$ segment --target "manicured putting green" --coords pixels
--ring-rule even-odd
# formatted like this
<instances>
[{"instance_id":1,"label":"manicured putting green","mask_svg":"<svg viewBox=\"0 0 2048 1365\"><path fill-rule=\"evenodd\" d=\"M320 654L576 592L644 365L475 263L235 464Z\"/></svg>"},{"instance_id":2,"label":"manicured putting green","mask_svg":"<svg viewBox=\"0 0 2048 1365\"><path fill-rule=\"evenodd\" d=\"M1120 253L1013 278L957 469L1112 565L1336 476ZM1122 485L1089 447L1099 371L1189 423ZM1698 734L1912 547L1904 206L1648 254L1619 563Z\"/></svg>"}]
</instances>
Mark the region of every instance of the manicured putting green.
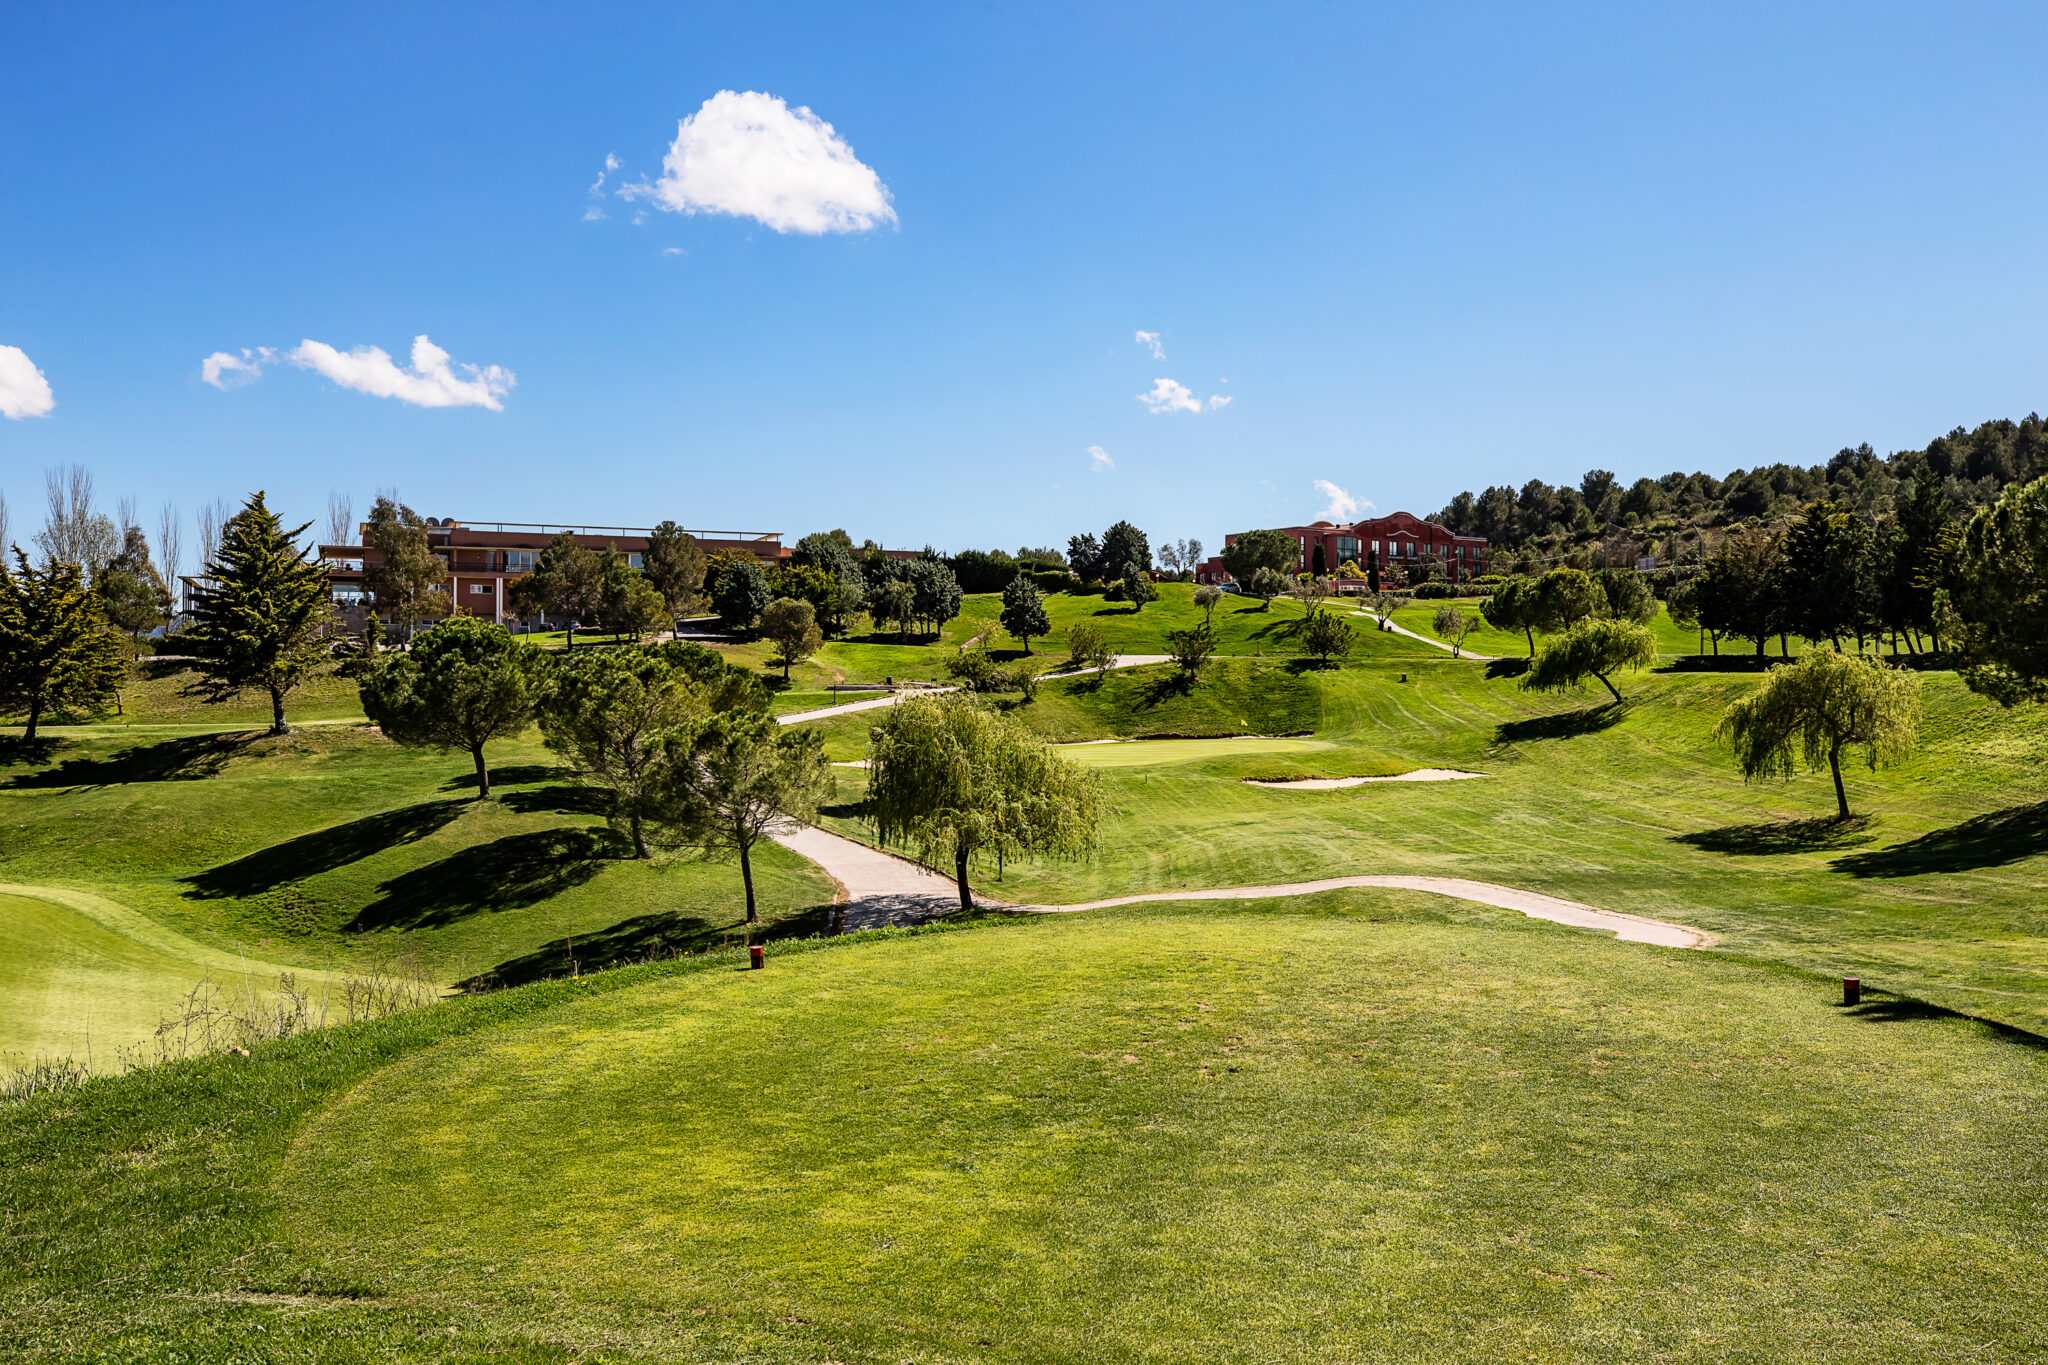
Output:
<instances>
[{"instance_id":1,"label":"manicured putting green","mask_svg":"<svg viewBox=\"0 0 2048 1365\"><path fill-rule=\"evenodd\" d=\"M1116 768L1181 763L1210 758L1251 754L1308 752L1332 747L1328 742L1309 739L1246 736L1200 739L1135 740L1124 742L1061 745L1060 754L1087 767Z\"/></svg>"},{"instance_id":2,"label":"manicured putting green","mask_svg":"<svg viewBox=\"0 0 2048 1365\"><path fill-rule=\"evenodd\" d=\"M1708 955L1634 947L1543 925L1432 915L1419 898L1353 892L1269 910L1152 909L889 941L638 987L433 1048L375 1075L307 1128L276 1180L281 1240L317 1282L400 1302L460 1304L482 1322L624 1359L1113 1361L2016 1359L2048 1351L2043 1278L2043 1055L1960 1020L1840 1010L1823 982Z\"/></svg>"},{"instance_id":3,"label":"manicured putting green","mask_svg":"<svg viewBox=\"0 0 2048 1365\"><path fill-rule=\"evenodd\" d=\"M203 977L231 985L245 976L267 989L281 969L202 946L104 898L62 889L0 886L0 1058L69 1057L108 1069L118 1066L121 1050L149 1039L156 1025Z\"/></svg>"}]
</instances>

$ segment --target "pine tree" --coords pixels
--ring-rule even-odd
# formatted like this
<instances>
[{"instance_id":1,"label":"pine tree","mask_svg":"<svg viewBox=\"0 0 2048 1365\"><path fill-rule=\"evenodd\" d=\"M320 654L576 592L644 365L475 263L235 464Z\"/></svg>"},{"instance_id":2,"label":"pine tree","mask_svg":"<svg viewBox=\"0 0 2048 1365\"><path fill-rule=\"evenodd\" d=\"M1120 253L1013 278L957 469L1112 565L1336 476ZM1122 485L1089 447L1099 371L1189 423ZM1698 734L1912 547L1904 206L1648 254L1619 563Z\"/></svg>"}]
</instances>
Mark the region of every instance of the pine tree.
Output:
<instances>
[{"instance_id":1,"label":"pine tree","mask_svg":"<svg viewBox=\"0 0 2048 1365\"><path fill-rule=\"evenodd\" d=\"M272 734L288 734L284 699L325 656L322 634L332 614L326 574L297 541L312 523L286 532L259 490L225 526L215 561L205 567L206 582L197 589L193 628L184 635L202 678L193 688L209 702L224 702L254 688L268 692L273 704Z\"/></svg>"},{"instance_id":2,"label":"pine tree","mask_svg":"<svg viewBox=\"0 0 2048 1365\"><path fill-rule=\"evenodd\" d=\"M26 713L25 741L34 741L41 716L50 711L96 712L114 700L125 670L114 639L78 565L54 561L38 570L17 547L17 569L12 572L0 561L0 708Z\"/></svg>"}]
</instances>

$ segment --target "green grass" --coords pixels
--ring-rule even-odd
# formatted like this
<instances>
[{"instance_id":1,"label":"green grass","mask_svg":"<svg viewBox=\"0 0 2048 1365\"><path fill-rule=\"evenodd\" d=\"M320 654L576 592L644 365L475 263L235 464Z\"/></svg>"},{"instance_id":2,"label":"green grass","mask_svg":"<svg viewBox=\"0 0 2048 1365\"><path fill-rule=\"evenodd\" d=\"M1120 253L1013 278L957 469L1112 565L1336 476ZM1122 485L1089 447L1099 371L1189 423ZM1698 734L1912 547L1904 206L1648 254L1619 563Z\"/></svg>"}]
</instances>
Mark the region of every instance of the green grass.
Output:
<instances>
[{"instance_id":1,"label":"green grass","mask_svg":"<svg viewBox=\"0 0 2048 1365\"><path fill-rule=\"evenodd\" d=\"M1621 680L1627 704L1612 708L1585 694L1533 695L1491 668L1438 656L1403 668L1364 663L1306 675L1322 693L1316 751L1220 756L1153 765L1135 762L1105 772L1112 817L1097 856L1084 863L1008 863L1003 896L1056 904L1174 887L1268 884L1363 872L1468 876L1706 928L1739 953L1865 979L2033 1030L2048 1032L2048 915L2038 891L2048 871L2048 810L2038 779L2048 761L2048 707L2002 712L1942 672L1923 675L1927 712L1919 756L1893 771L1847 774L1855 822L1835 825L1826 775L1745 785L1711 732L1722 707L1758 684L1747 674L1635 674ZM1310 793L1248 788L1239 779L1393 773L1425 766L1490 773L1489 783L1399 784ZM843 803L858 797L864 775L847 775Z\"/></svg>"},{"instance_id":2,"label":"green grass","mask_svg":"<svg viewBox=\"0 0 2048 1365\"><path fill-rule=\"evenodd\" d=\"M341 725L274 739L257 733L135 734L99 727L64 734L42 761L0 767L0 878L54 900L78 892L138 917L181 944L301 969L346 968L400 956L445 982L489 975L509 981L685 950L739 931L738 867L673 859L637 862L604 825L593 799L533 736L492 747L494 799L477 803L465 756L399 748L375 733ZM137 940L149 965L130 973L126 955L94 935L56 939L13 937L0 969L23 981L53 972L108 986L90 1004L103 1045L134 1041L111 1029L116 1018L147 1025L183 947L164 955ZM831 883L812 866L776 847L754 861L768 933L816 932L832 899ZM0 1053L31 1051L89 1007L76 992L44 1025L0 1012ZM95 964L79 945L104 945Z\"/></svg>"},{"instance_id":3,"label":"green grass","mask_svg":"<svg viewBox=\"0 0 2048 1365\"><path fill-rule=\"evenodd\" d=\"M1463 648L1471 653L1516 659L1529 656L1529 640L1523 632L1503 632L1488 624L1479 613L1479 599L1448 599L1414 602L1395 611L1392 619L1404 628L1434 639L1442 639L1432 625L1435 613L1441 606L1450 605L1478 622L1478 627L1463 640ZM1675 624L1660 605L1658 614L1649 624L1661 659L1670 660L1700 653L1699 636L1694 629ZM1723 642L1722 653L1740 656L1748 652L1741 642ZM1791 641L1791 654L1798 655L1800 641ZM1770 656L1777 657L1777 645L1773 643Z\"/></svg>"},{"instance_id":4,"label":"green grass","mask_svg":"<svg viewBox=\"0 0 2048 1365\"><path fill-rule=\"evenodd\" d=\"M1278 906L1158 907L773 955L767 972L740 972L731 958L487 998L160 1077L136 1077L0 1119L0 1185L16 1236L0 1286L19 1344L103 1360L215 1358L241 1343L274 1359L904 1361L2029 1359L2048 1348L2036 1283L2043 1273L2043 1053L1971 1023L1887 1001L1844 1012L1825 981L1727 959L1628 945L1412 894L1351 892Z\"/></svg>"},{"instance_id":5,"label":"green grass","mask_svg":"<svg viewBox=\"0 0 2048 1365\"><path fill-rule=\"evenodd\" d=\"M201 945L109 900L81 892L0 884L0 1062L71 1057L102 1069L123 1064L123 1048L144 1039L202 978L227 987L244 982L269 986L281 969L278 965Z\"/></svg>"}]
</instances>

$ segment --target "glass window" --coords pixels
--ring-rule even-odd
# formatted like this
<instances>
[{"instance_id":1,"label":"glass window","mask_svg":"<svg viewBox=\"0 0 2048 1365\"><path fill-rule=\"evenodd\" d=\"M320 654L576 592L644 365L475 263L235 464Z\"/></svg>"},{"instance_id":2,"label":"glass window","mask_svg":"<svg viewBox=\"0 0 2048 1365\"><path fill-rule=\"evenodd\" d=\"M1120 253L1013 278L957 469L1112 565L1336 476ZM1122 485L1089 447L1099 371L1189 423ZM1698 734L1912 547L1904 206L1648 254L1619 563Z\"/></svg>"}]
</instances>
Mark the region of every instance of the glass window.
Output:
<instances>
[{"instance_id":1,"label":"glass window","mask_svg":"<svg viewBox=\"0 0 2048 1365\"><path fill-rule=\"evenodd\" d=\"M643 556L639 553L630 553L626 556L629 566L635 569L639 569L643 567Z\"/></svg>"},{"instance_id":2,"label":"glass window","mask_svg":"<svg viewBox=\"0 0 2048 1365\"><path fill-rule=\"evenodd\" d=\"M512 550L506 552L506 567L508 571L523 572L530 571L534 566L538 552L531 550Z\"/></svg>"}]
</instances>

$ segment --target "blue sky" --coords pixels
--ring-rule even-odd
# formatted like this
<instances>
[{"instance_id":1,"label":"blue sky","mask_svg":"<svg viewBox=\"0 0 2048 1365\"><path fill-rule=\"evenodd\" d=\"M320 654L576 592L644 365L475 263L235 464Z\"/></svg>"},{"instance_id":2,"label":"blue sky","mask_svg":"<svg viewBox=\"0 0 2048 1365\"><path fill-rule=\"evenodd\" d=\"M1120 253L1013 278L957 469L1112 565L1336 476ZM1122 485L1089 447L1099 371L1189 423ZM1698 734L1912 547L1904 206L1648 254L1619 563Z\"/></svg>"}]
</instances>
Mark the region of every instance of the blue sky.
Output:
<instances>
[{"instance_id":1,"label":"blue sky","mask_svg":"<svg viewBox=\"0 0 2048 1365\"><path fill-rule=\"evenodd\" d=\"M10 5L0 68L0 338L45 377L55 407L0 423L0 480L20 539L39 521L43 470L64 461L91 466L102 494L193 505L258 487L306 519L339 487L361 508L385 485L429 515L803 531L838 525L893 545L1038 545L1127 516L1158 537L1200 536L1318 515L1323 479L1362 503L1427 512L1486 482L1823 460L1842 444L1917 445L1942 430L2044 406L2048 97L2026 64L2048 41L2043 7L1346 5L525 6ZM671 201L821 214L852 231L780 231L756 217L665 209L658 194L677 125L726 90L809 108L850 151L818 190L758 142L703 121L692 150L738 155L712 182L685 178ZM272 348L259 378L222 390L203 381L206 357ZM421 334L452 357L445 384L399 376ZM1153 412L1140 398L1168 378L1202 409ZM333 348L329 372L288 358L306 341ZM393 363L346 366L370 345Z\"/></svg>"}]
</instances>

